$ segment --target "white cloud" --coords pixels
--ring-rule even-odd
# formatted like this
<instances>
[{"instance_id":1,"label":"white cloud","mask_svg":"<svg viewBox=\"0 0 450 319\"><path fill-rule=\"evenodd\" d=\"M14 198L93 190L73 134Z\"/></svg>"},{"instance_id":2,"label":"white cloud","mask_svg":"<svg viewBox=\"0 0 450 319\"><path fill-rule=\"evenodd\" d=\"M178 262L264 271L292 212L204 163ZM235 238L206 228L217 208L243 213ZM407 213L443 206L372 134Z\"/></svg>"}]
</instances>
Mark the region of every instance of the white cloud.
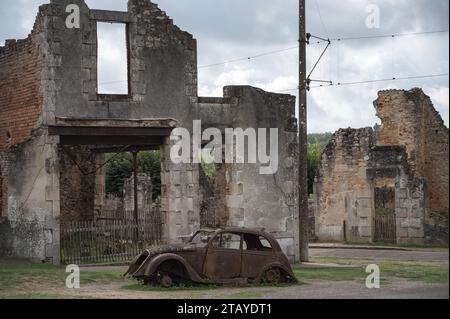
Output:
<instances>
[{"instance_id":1,"label":"white cloud","mask_svg":"<svg viewBox=\"0 0 450 319\"><path fill-rule=\"evenodd\" d=\"M199 65L205 65L295 46L298 38L298 0L228 0L224 2L207 0L182 0L172 1L154 0L183 29L193 34L198 41L198 51ZM314 72L313 78L338 82L444 73L448 73L449 63L448 34L441 34L372 40L345 41L340 44L334 43ZM448 12L449 2L445 0L426 1L422 0L316 0L321 11L322 23L315 4L307 5L307 19L308 31L315 35L337 37L415 32L448 29L449 19ZM442 115L448 126L449 92L448 77L444 77L340 87L312 89L309 98L309 128L311 132L334 131L342 127L361 127L372 126L378 121L372 104L379 90L387 88L409 89L421 86L431 97L436 108ZM224 85L253 85L273 92L297 87L298 65L298 50L291 50L277 54L199 70L199 94L203 96L221 96ZM32 28L39 4L49 2L44 0L2 0L0 4L0 40L12 38L24 38ZM367 29L365 22L367 15L366 6L373 3L380 5L381 29ZM111 50L111 54L100 58L112 70L103 75L105 79L114 80L125 75L115 72L120 53ZM128 1L88 0L87 4L92 8L118 10L126 10ZM322 51L324 45L311 45L308 49L309 69ZM293 91L284 93L297 94ZM323 23L328 31L327 36Z\"/></svg>"}]
</instances>

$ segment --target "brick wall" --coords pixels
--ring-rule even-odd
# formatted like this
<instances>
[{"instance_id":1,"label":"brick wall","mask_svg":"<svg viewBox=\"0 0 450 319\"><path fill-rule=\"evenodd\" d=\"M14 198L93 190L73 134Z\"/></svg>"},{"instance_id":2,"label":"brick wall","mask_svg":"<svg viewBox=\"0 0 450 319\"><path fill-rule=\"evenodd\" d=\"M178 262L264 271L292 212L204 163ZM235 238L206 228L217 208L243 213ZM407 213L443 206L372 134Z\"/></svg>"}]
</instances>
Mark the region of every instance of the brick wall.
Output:
<instances>
[{"instance_id":1,"label":"brick wall","mask_svg":"<svg viewBox=\"0 0 450 319\"><path fill-rule=\"evenodd\" d=\"M8 40L5 47L0 47L0 150L10 146L16 145L22 143L30 138L33 129L37 127L42 109L41 76L42 64L37 46L30 36L27 40Z\"/></svg>"}]
</instances>

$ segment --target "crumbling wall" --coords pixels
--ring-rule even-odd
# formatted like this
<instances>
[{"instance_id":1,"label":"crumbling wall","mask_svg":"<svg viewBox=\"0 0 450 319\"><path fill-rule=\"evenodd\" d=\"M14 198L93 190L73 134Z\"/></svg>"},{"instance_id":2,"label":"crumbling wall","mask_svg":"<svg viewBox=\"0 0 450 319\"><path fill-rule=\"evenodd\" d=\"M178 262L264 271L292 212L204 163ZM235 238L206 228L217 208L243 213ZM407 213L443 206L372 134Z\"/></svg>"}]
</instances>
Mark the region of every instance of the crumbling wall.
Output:
<instances>
[{"instance_id":1,"label":"crumbling wall","mask_svg":"<svg viewBox=\"0 0 450 319\"><path fill-rule=\"evenodd\" d=\"M95 126L104 126L111 121L141 119L162 119L176 122L176 126L186 128L192 133L194 120L202 120L204 127L231 128L279 128L279 171L274 175L260 175L258 164L234 164L221 172L216 191L224 205L220 213L221 223L231 226L264 227L278 238L283 248L292 260L298 259L297 165L299 156L295 118L295 96L268 93L252 87L225 87L223 98L198 98L197 93L197 42L191 35L180 30L166 14L148 0L129 0L127 12L90 10L83 0L51 0L49 4L41 6L37 22L39 39L36 43L41 63L30 64L40 70L40 95L31 89L34 95L40 97L43 105L37 125L25 128L24 133L42 124L41 143L44 147L43 153L24 169L25 175L20 175L15 188L8 190L8 196L18 202L27 201L27 192L20 193L20 185L34 185L31 193L36 194L34 207L40 207L39 214L31 207L19 210L31 219L39 217L41 228L31 240L22 237L20 246L32 245L37 247L33 253L19 253L47 258L52 250L58 256L60 204L63 218L68 215L70 220L92 218L79 214L95 212L99 205L95 190L96 178L85 178L80 175L80 170L58 151L59 137L47 137L47 126L88 121ZM165 241L176 241L182 236L190 235L200 227L200 176L198 164L174 164L169 157L173 141L167 136L161 146L162 176L161 209ZM97 89L97 22L127 23L129 83L129 95L99 95ZM80 7L81 29L68 29L65 24L67 4L76 4ZM38 144L31 143L24 146L29 152L38 153ZM14 174L23 163L18 161L8 175L9 184ZM28 121L33 120L33 108L27 108ZM82 164L90 168L95 167L95 159ZM31 178L40 172L44 174L34 182ZM9 201L8 210L15 206L14 202ZM20 140L14 136L10 141ZM42 163L45 171L39 170ZM120 128L127 128L126 122ZM18 97L20 103L24 97Z\"/></svg>"},{"instance_id":2,"label":"crumbling wall","mask_svg":"<svg viewBox=\"0 0 450 319\"><path fill-rule=\"evenodd\" d=\"M426 217L427 241L436 242L448 242L449 180L449 151L448 144L449 132L441 117L434 107L429 97L420 89L416 88L408 91L400 90L381 91L375 103L378 115L382 121L378 134L378 145L404 145L407 151L409 164L415 176L424 178L426 182L425 188L427 213Z\"/></svg>"},{"instance_id":3,"label":"crumbling wall","mask_svg":"<svg viewBox=\"0 0 450 319\"><path fill-rule=\"evenodd\" d=\"M367 180L366 173L370 157L370 151L373 144L373 130L369 128L359 129L342 129L335 133L323 154L316 180L315 190L317 203L316 216L316 236L322 241L341 241L345 240L370 242L372 238L373 196L373 191Z\"/></svg>"},{"instance_id":4,"label":"crumbling wall","mask_svg":"<svg viewBox=\"0 0 450 319\"><path fill-rule=\"evenodd\" d=\"M40 7L34 27L29 36L23 40L7 40L5 46L0 48L0 146L2 173L2 205L3 217L0 221L1 234L0 241L0 255L27 257L59 263L59 179L56 146L59 140L50 137L40 128L46 111L48 80L48 43L45 36L46 27L49 22L46 18L47 4Z\"/></svg>"},{"instance_id":5,"label":"crumbling wall","mask_svg":"<svg viewBox=\"0 0 450 319\"><path fill-rule=\"evenodd\" d=\"M215 199L216 218L222 225L238 227L263 227L269 232L273 233L286 253L292 261L298 260L298 251L297 178L296 174L298 159L297 127L295 117L295 97L288 95L273 94L250 86L229 86L224 88L224 98L200 98L195 106L205 128L213 127L221 130L224 137L226 128L256 129L261 128L266 129L268 145L270 128L278 128L278 171L272 175L261 175L260 169L264 164L239 164L219 165L219 171L214 180L213 194L204 194L206 198L210 195ZM236 145L227 145L233 147Z\"/></svg>"},{"instance_id":6,"label":"crumbling wall","mask_svg":"<svg viewBox=\"0 0 450 319\"><path fill-rule=\"evenodd\" d=\"M55 97L56 108L54 116L64 118L93 119L165 119L170 118L177 119L183 127L192 127L190 99L197 96L197 64L196 41L189 33L180 30L167 15L154 4L147 0L132 0L128 2L128 12L121 12L98 10L90 10L82 0L61 0L52 2L52 11L48 16L53 22L48 28L49 41L58 43L58 46L51 50L55 62L52 75L57 82ZM97 22L126 23L127 29L129 67L129 95L99 95L97 85ZM68 29L65 25L65 6L70 3L77 4L80 8L81 29Z\"/></svg>"},{"instance_id":7,"label":"crumbling wall","mask_svg":"<svg viewBox=\"0 0 450 319\"><path fill-rule=\"evenodd\" d=\"M33 30L33 32L26 40L7 40L5 46L0 48L0 149L20 144L31 138L33 130L39 125L43 102L41 86L42 68L43 63L37 38L37 30Z\"/></svg>"},{"instance_id":8,"label":"crumbling wall","mask_svg":"<svg viewBox=\"0 0 450 319\"><path fill-rule=\"evenodd\" d=\"M371 240L375 227L370 223L377 214L376 196L383 191L390 191L390 202L387 207L395 214L396 226L395 239L397 243L417 243L430 242L443 244L448 243L448 130L428 97L419 88L408 91L397 90L381 91L374 104L382 123L376 130L376 140L370 138L372 129L352 130L341 130L337 132L323 155L316 183L317 208L316 229L320 240ZM346 237L342 233L342 228L339 224L346 221ZM356 136L367 136L361 140Z\"/></svg>"}]
</instances>

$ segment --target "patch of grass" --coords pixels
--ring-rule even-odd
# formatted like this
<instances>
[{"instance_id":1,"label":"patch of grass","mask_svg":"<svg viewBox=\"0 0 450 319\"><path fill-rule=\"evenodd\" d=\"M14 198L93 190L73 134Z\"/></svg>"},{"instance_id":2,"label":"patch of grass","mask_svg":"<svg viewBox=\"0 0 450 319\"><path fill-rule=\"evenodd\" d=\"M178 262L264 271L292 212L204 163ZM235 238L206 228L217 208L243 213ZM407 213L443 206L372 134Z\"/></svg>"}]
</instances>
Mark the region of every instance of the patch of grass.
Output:
<instances>
[{"instance_id":1,"label":"patch of grass","mask_svg":"<svg viewBox=\"0 0 450 319\"><path fill-rule=\"evenodd\" d=\"M420 249L448 249L448 246L444 245L430 244L399 244L378 242L374 243L363 243L349 242L344 243L347 245L354 246L361 246L361 245L365 246L378 247L382 246L385 247L399 248Z\"/></svg>"},{"instance_id":2,"label":"patch of grass","mask_svg":"<svg viewBox=\"0 0 450 319\"><path fill-rule=\"evenodd\" d=\"M449 271L448 266L433 264L422 263L400 262L383 262L379 263L381 274L381 276L401 278L414 281L421 281L427 283L449 283Z\"/></svg>"},{"instance_id":3,"label":"patch of grass","mask_svg":"<svg viewBox=\"0 0 450 319\"><path fill-rule=\"evenodd\" d=\"M99 283L120 282L124 282L128 280L123 276L123 272L119 271L111 271L113 270L105 271L83 271L83 269L81 269L81 284L86 283L84 284L95 283Z\"/></svg>"},{"instance_id":4,"label":"patch of grass","mask_svg":"<svg viewBox=\"0 0 450 319\"><path fill-rule=\"evenodd\" d=\"M62 268L44 264L31 264L29 265L5 266L0 268L0 291L14 289L12 288L17 288L22 285L40 284L52 285L59 282L64 283L66 275Z\"/></svg>"},{"instance_id":5,"label":"patch of grass","mask_svg":"<svg viewBox=\"0 0 450 319\"><path fill-rule=\"evenodd\" d=\"M324 257L322 258L314 258L313 261L320 263L332 263L340 265L351 265L360 266L360 268L346 268L324 269L297 269L294 271L297 277L301 280L328 280L332 281L355 280L365 279L368 275L365 271L365 267L370 264L375 264L379 266L382 280L388 280L391 278L399 278L414 281L418 281L428 283L449 283L449 270L448 265L435 263L400 261L378 261L363 259L347 259L331 257Z\"/></svg>"},{"instance_id":6,"label":"patch of grass","mask_svg":"<svg viewBox=\"0 0 450 319\"><path fill-rule=\"evenodd\" d=\"M65 287L65 282L68 275L65 271L65 267L58 267L46 264L37 264L17 265L7 265L0 268L0 291L9 291L13 289L20 289L23 287L43 286L48 287ZM116 271L86 271L81 268L81 278L80 276L81 285L95 283L104 283L125 281L122 272Z\"/></svg>"},{"instance_id":7,"label":"patch of grass","mask_svg":"<svg viewBox=\"0 0 450 319\"><path fill-rule=\"evenodd\" d=\"M327 268L299 269L295 269L294 273L301 282L311 280L339 281L344 281L363 280L367 275L362 267L360 268Z\"/></svg>"}]
</instances>

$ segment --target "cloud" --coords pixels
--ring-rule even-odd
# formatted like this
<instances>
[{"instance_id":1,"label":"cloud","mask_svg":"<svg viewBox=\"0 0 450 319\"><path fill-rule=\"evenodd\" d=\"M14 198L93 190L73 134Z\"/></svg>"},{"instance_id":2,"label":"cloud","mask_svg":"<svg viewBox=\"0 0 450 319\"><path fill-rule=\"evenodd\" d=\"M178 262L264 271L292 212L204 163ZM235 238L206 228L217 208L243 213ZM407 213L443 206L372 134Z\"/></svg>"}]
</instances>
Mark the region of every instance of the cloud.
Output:
<instances>
[{"instance_id":1,"label":"cloud","mask_svg":"<svg viewBox=\"0 0 450 319\"><path fill-rule=\"evenodd\" d=\"M198 57L200 66L256 55L260 53L298 46L298 0L229 0L225 1L197 0L154 0L174 21L179 27L193 34L198 41ZM334 42L319 64L313 75L313 79L343 82L431 74L448 73L449 65L448 33L406 37ZM449 30L449 0L309 0L307 4L307 31L321 37L347 37L442 30ZM312 89L309 95L309 132L334 131L342 127L361 127L372 126L379 121L372 106L378 90L390 88L410 89L414 87L422 87L431 97L436 108L440 112L448 126L449 103L448 77L377 83L352 86ZM199 93L206 96L221 96L225 85L252 85L276 92L297 87L298 67L298 52L294 49L276 54L208 68L199 68ZM47 2L36 0L2 0L0 4L0 40L25 37L31 29L37 12L38 5ZM87 4L92 8L118 10L127 10L127 0L88 0ZM367 29L365 22L367 15L366 8L370 3L380 7L380 29ZM112 80L124 76L114 70L120 54L112 54L102 60L109 66L103 77ZM325 46L312 44L308 48L308 64L309 70ZM297 94L296 89L285 93Z\"/></svg>"}]
</instances>

